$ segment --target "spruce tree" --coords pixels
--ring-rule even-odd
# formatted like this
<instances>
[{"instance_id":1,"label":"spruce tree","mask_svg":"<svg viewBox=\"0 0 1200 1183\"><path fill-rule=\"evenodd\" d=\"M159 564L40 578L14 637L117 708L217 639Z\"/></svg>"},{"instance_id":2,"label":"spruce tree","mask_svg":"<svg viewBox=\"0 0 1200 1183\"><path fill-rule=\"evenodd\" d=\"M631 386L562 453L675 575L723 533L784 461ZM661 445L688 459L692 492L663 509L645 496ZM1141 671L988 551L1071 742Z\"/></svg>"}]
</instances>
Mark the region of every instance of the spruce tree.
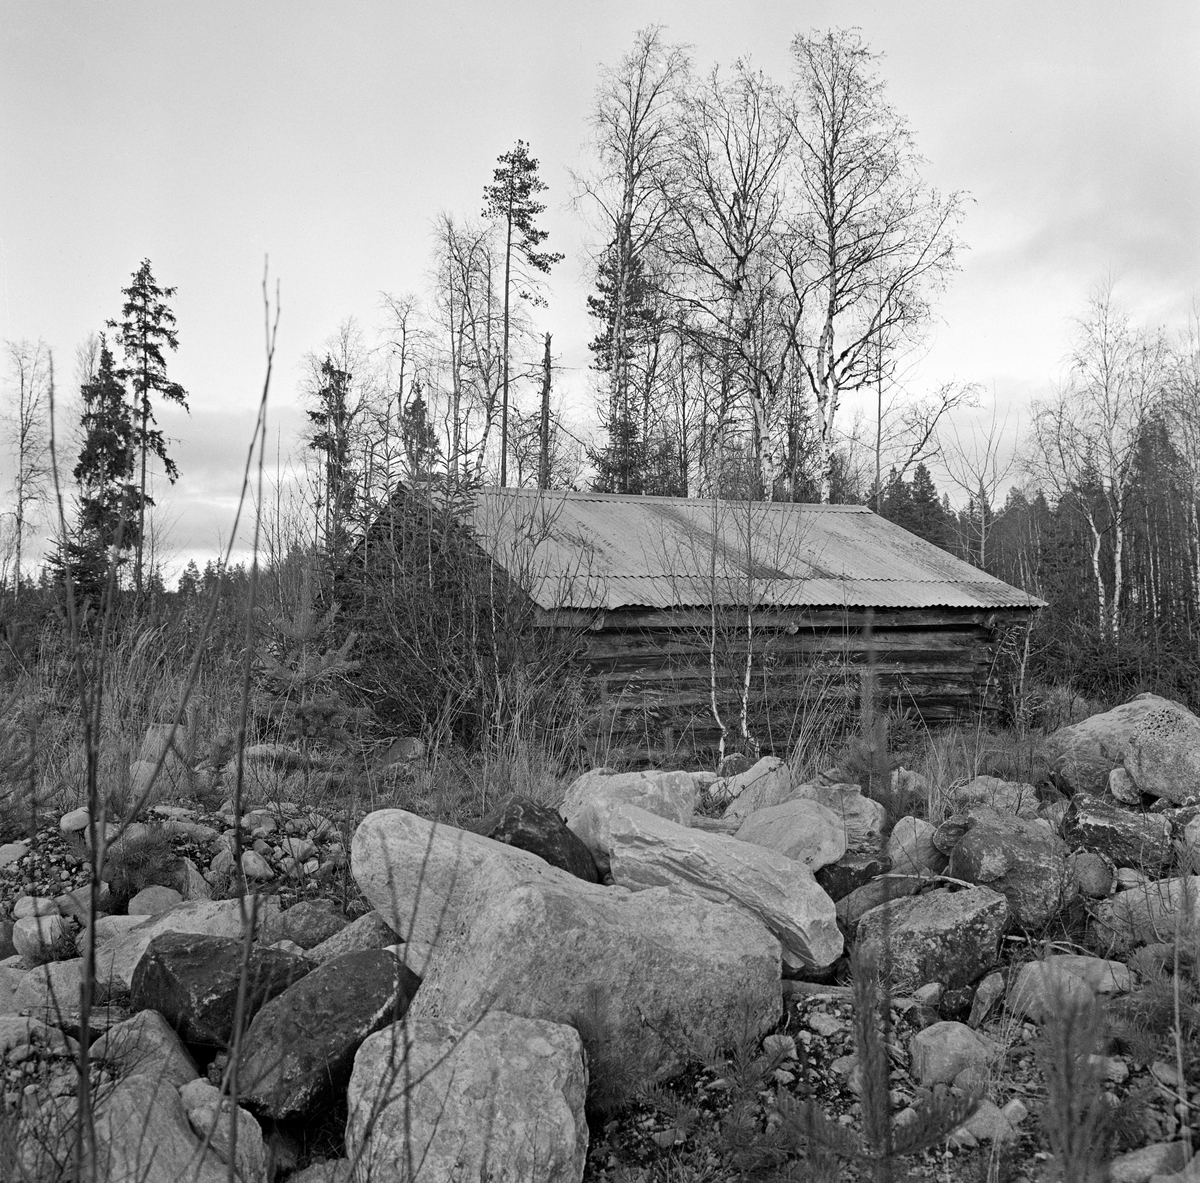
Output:
<instances>
[{"instance_id":1,"label":"spruce tree","mask_svg":"<svg viewBox=\"0 0 1200 1183\"><path fill-rule=\"evenodd\" d=\"M595 369L609 377L610 393L606 410L602 410L603 425L608 437L605 449L590 456L597 469L596 491L623 493L646 493L649 441L644 438L631 397L633 385L631 366L635 349L661 333L660 315L642 261L635 255L626 259L624 289L619 293L616 261L619 244L613 243L597 266L596 294L587 296L588 313L600 321L603 328L589 344Z\"/></svg>"},{"instance_id":2,"label":"spruce tree","mask_svg":"<svg viewBox=\"0 0 1200 1183\"><path fill-rule=\"evenodd\" d=\"M908 527L922 537L940 547L946 548L949 543L949 527L943 507L931 475L924 464L918 464L914 470L911 486L911 500L913 512L913 525Z\"/></svg>"},{"instance_id":3,"label":"spruce tree","mask_svg":"<svg viewBox=\"0 0 1200 1183\"><path fill-rule=\"evenodd\" d=\"M519 139L514 149L498 157L498 165L493 174L493 183L485 188L483 216L501 222L505 233L505 272L504 276L500 486L507 486L509 387L510 300L514 249L529 268L545 274L564 257L561 253L542 252L537 249L549 233L536 227L533 220L547 208L534 198L548 188L538 175L538 160L529 157L527 144ZM520 293L524 298L537 302L531 288Z\"/></svg>"},{"instance_id":4,"label":"spruce tree","mask_svg":"<svg viewBox=\"0 0 1200 1183\"><path fill-rule=\"evenodd\" d=\"M152 395L156 394L187 409L186 392L181 385L168 379L163 349L178 350L178 338L175 328L176 319L167 302L175 296L175 287L159 287L153 275L150 260L145 258L133 275L130 286L122 290L125 297L120 321L110 321L109 326L117 331L127 365L118 374L132 386L137 449L141 460L138 483L136 544L134 580L139 596L143 585L143 549L146 506L155 504L147 493L147 459L151 452L162 462L169 481L173 483L179 475L177 467L167 454L165 437L156 427L151 402Z\"/></svg>"},{"instance_id":5,"label":"spruce tree","mask_svg":"<svg viewBox=\"0 0 1200 1183\"><path fill-rule=\"evenodd\" d=\"M427 481L432 479L434 467L441 454L436 428L430 416L428 406L423 396L423 389L419 381L413 384L411 395L400 416L399 430L409 479Z\"/></svg>"},{"instance_id":6,"label":"spruce tree","mask_svg":"<svg viewBox=\"0 0 1200 1183\"><path fill-rule=\"evenodd\" d=\"M106 341L101 335L98 369L81 387L83 443L73 475L79 487L79 511L75 537L63 540L62 549L51 563L63 575L69 566L77 597L98 603L104 588L110 563L118 566L138 541L140 492L134 480L137 445L136 425L126 389Z\"/></svg>"},{"instance_id":7,"label":"spruce tree","mask_svg":"<svg viewBox=\"0 0 1200 1183\"><path fill-rule=\"evenodd\" d=\"M351 434L357 412L350 403L353 374L337 366L328 353L320 368L320 380L316 395L317 409L306 412L313 428L308 447L324 456L324 481L323 500L318 508L324 510L324 549L332 570L338 570L349 547L350 525L356 507L360 474L353 464L351 454Z\"/></svg>"},{"instance_id":8,"label":"spruce tree","mask_svg":"<svg viewBox=\"0 0 1200 1183\"><path fill-rule=\"evenodd\" d=\"M905 482L901 473L893 466L884 485L881 507L882 516L908 530L914 530L914 519L911 487Z\"/></svg>"}]
</instances>

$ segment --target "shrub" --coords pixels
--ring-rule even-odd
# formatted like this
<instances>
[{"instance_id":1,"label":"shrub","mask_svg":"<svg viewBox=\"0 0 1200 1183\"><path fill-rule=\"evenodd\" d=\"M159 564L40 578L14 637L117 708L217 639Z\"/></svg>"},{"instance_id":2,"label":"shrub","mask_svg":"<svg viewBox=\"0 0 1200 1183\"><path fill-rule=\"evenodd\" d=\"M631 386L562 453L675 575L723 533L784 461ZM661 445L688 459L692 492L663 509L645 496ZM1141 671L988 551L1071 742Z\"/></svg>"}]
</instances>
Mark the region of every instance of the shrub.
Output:
<instances>
[{"instance_id":1,"label":"shrub","mask_svg":"<svg viewBox=\"0 0 1200 1183\"><path fill-rule=\"evenodd\" d=\"M124 912L132 898L148 886L159 884L169 886L174 882L180 863L172 845L161 826L150 826L143 830L131 832L121 838L108 849L103 876L109 883L113 907L116 912Z\"/></svg>"},{"instance_id":2,"label":"shrub","mask_svg":"<svg viewBox=\"0 0 1200 1183\"><path fill-rule=\"evenodd\" d=\"M1100 1056L1105 1049L1104 1022L1095 998L1069 996L1063 991L1053 998L1042 1028L1039 1059L1047 1094L1041 1118L1062 1183L1106 1183L1109 1176L1107 1164L1113 1129L1111 1107L1105 1096Z\"/></svg>"}]
</instances>

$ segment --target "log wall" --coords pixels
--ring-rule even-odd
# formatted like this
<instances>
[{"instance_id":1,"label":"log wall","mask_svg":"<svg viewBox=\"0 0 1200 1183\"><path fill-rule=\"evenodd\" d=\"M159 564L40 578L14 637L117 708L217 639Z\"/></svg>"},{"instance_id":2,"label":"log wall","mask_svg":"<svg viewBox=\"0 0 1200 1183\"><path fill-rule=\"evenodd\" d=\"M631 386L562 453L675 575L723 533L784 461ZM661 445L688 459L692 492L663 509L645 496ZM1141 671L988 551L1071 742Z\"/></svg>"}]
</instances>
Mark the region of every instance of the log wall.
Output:
<instances>
[{"instance_id":1,"label":"log wall","mask_svg":"<svg viewBox=\"0 0 1200 1183\"><path fill-rule=\"evenodd\" d=\"M754 611L748 624L745 611L713 614L703 609L656 610L635 609L608 612L587 622L572 613L543 613L541 624L581 629L579 658L598 705L589 740L599 751L644 759L676 759L716 749L722 732L711 711L714 697L727 730L726 747L741 747L741 705L749 651L748 729L767 753L784 754L816 719L853 726L858 718L864 672L873 668L881 702L916 715L927 724L945 723L994 711L998 705L994 672L997 647L1005 633L1028 623L1029 610L894 609L882 610L780 609Z\"/></svg>"}]
</instances>

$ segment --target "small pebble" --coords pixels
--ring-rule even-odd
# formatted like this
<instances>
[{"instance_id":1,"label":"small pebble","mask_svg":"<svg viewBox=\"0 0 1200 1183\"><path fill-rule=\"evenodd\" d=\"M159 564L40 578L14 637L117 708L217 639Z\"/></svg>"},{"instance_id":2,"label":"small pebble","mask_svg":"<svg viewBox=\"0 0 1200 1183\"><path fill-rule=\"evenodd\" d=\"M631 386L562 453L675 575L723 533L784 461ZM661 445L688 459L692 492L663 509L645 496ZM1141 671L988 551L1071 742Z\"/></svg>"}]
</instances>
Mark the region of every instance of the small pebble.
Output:
<instances>
[{"instance_id":1,"label":"small pebble","mask_svg":"<svg viewBox=\"0 0 1200 1183\"><path fill-rule=\"evenodd\" d=\"M784 1061L795 1061L799 1056L794 1038L786 1034L773 1034L767 1036L763 1041L763 1051L765 1055Z\"/></svg>"},{"instance_id":2,"label":"small pebble","mask_svg":"<svg viewBox=\"0 0 1200 1183\"><path fill-rule=\"evenodd\" d=\"M829 1038L843 1031L845 1026L842 1021L822 1012L815 1012L807 1017L807 1025L820 1036Z\"/></svg>"}]
</instances>

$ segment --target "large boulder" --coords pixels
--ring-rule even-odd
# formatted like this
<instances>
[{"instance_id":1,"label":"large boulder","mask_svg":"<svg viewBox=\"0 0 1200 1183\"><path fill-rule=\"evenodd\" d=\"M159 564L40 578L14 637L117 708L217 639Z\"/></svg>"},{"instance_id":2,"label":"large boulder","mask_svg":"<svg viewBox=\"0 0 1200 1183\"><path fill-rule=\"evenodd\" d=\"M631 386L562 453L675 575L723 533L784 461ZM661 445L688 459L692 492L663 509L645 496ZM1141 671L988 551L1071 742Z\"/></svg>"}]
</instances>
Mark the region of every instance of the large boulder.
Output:
<instances>
[{"instance_id":1,"label":"large boulder","mask_svg":"<svg viewBox=\"0 0 1200 1183\"><path fill-rule=\"evenodd\" d=\"M789 766L777 757L765 756L744 771L717 783L714 787L714 797L731 800L723 815L728 818L744 818L759 810L783 804L794 796L794 786Z\"/></svg>"},{"instance_id":2,"label":"large boulder","mask_svg":"<svg viewBox=\"0 0 1200 1183\"><path fill-rule=\"evenodd\" d=\"M1007 1002L1010 1013L1041 1023L1050 1015L1072 1006L1085 1006L1092 1001L1093 992L1085 980L1062 965L1043 961L1031 961L1020 967L1010 985Z\"/></svg>"},{"instance_id":3,"label":"large boulder","mask_svg":"<svg viewBox=\"0 0 1200 1183\"><path fill-rule=\"evenodd\" d=\"M301 900L273 918L265 937L271 941L287 939L305 950L311 950L346 928L349 922L333 902L324 900Z\"/></svg>"},{"instance_id":4,"label":"large boulder","mask_svg":"<svg viewBox=\"0 0 1200 1183\"><path fill-rule=\"evenodd\" d=\"M1004 895L982 886L955 892L940 888L922 895L890 901L866 913L860 920L857 937L859 949L874 956L880 965L890 965L890 979L894 990L907 993L927 983L938 982L951 991L974 982L996 964L1002 931L1008 918L1008 903Z\"/></svg>"},{"instance_id":5,"label":"large boulder","mask_svg":"<svg viewBox=\"0 0 1200 1183\"><path fill-rule=\"evenodd\" d=\"M1080 895L1091 899L1105 898L1111 893L1117 874L1115 866L1109 858L1097 852L1089 850L1077 850L1068 857L1067 864L1069 880L1068 892L1069 896Z\"/></svg>"},{"instance_id":6,"label":"large boulder","mask_svg":"<svg viewBox=\"0 0 1200 1183\"><path fill-rule=\"evenodd\" d=\"M84 1140L90 1150L81 1177L102 1179L106 1183L228 1183L227 1165L213 1147L206 1148L193 1131L178 1089L166 1080L139 1074L122 1079L95 1107L94 1139ZM94 1145L95 1158L91 1159L90 1146Z\"/></svg>"},{"instance_id":7,"label":"large boulder","mask_svg":"<svg viewBox=\"0 0 1200 1183\"><path fill-rule=\"evenodd\" d=\"M929 883L930 876L924 871L915 874L893 871L861 885L837 900L836 910L839 926L849 935L853 935L861 918L872 910L889 901L913 895Z\"/></svg>"},{"instance_id":8,"label":"large boulder","mask_svg":"<svg viewBox=\"0 0 1200 1183\"><path fill-rule=\"evenodd\" d=\"M321 964L348 953L385 948L398 942L398 934L388 926L378 912L371 911L355 920L306 952L306 959Z\"/></svg>"},{"instance_id":9,"label":"large boulder","mask_svg":"<svg viewBox=\"0 0 1200 1183\"><path fill-rule=\"evenodd\" d=\"M44 1023L39 1019L29 1016L6 1015L0 1017L0 1056L25 1044L39 1044L54 1051L66 1053L67 1049L67 1038L58 1028Z\"/></svg>"},{"instance_id":10,"label":"large boulder","mask_svg":"<svg viewBox=\"0 0 1200 1183\"><path fill-rule=\"evenodd\" d=\"M1117 1156L1109 1165L1108 1180L1112 1183L1167 1183L1188 1183L1187 1176L1176 1179L1176 1173L1184 1170L1191 1159L1191 1147L1189 1141L1155 1142Z\"/></svg>"},{"instance_id":11,"label":"large boulder","mask_svg":"<svg viewBox=\"0 0 1200 1183\"><path fill-rule=\"evenodd\" d=\"M147 917L157 915L183 902L184 898L182 894L173 888L158 884L153 884L141 890L129 900L126 910L128 915Z\"/></svg>"},{"instance_id":12,"label":"large boulder","mask_svg":"<svg viewBox=\"0 0 1200 1183\"><path fill-rule=\"evenodd\" d=\"M579 1034L568 1025L492 1011L468 1026L425 1017L392 1026L369 1037L357 1054L348 1092L347 1157L360 1163L361 1177L402 1183L483 1180L493 1183L579 1183L583 1176L589 1133L583 1109L589 1076Z\"/></svg>"},{"instance_id":13,"label":"large boulder","mask_svg":"<svg viewBox=\"0 0 1200 1183\"><path fill-rule=\"evenodd\" d=\"M76 950L84 956L90 939L94 938L94 947L99 948L125 934L146 924L148 918L143 916L113 915L98 915L93 927L84 926L75 938Z\"/></svg>"},{"instance_id":14,"label":"large boulder","mask_svg":"<svg viewBox=\"0 0 1200 1183\"><path fill-rule=\"evenodd\" d=\"M1122 766L1113 769L1109 774L1107 784L1108 794L1115 800L1127 805L1140 806L1142 799L1142 793L1124 767Z\"/></svg>"},{"instance_id":15,"label":"large boulder","mask_svg":"<svg viewBox=\"0 0 1200 1183\"><path fill-rule=\"evenodd\" d=\"M255 1016L242 1042L239 1066L239 1086L243 1103L252 1111L277 1120L303 1116L313 1110L323 1097L346 1084L356 1051L367 1036L404 1017L420 981L390 953L382 950L348 954L325 963L266 1004Z\"/></svg>"},{"instance_id":16,"label":"large boulder","mask_svg":"<svg viewBox=\"0 0 1200 1183\"><path fill-rule=\"evenodd\" d=\"M1161 704L1142 712L1127 740L1123 765L1137 789L1144 794L1178 803L1190 797L1200 797L1200 719L1179 704L1164 699Z\"/></svg>"},{"instance_id":17,"label":"large boulder","mask_svg":"<svg viewBox=\"0 0 1200 1183\"><path fill-rule=\"evenodd\" d=\"M227 1163L234 1159L237 1178L244 1183L266 1183L266 1162L262 1130L257 1121L241 1106L235 1106L227 1095L223 1097L220 1090L205 1080L196 1079L180 1087L180 1095L193 1132ZM234 1151L234 1126L236 1122L236 1151Z\"/></svg>"},{"instance_id":18,"label":"large boulder","mask_svg":"<svg viewBox=\"0 0 1200 1183\"><path fill-rule=\"evenodd\" d=\"M614 810L622 805L632 805L685 826L691 822L699 795L699 789L691 775L684 772L660 772L652 771L613 773L604 768L583 774L569 786L559 811L569 829L578 836L591 852L601 875L608 872L608 818Z\"/></svg>"},{"instance_id":19,"label":"large boulder","mask_svg":"<svg viewBox=\"0 0 1200 1183\"><path fill-rule=\"evenodd\" d=\"M1057 913L1063 901L1067 882L1067 847L1042 821L1027 821L1015 815L1000 816L992 812L991 816L973 817L970 827L954 848L949 864L949 873L952 877L989 887L1007 897L1010 919L1025 929L1040 929Z\"/></svg>"},{"instance_id":20,"label":"large boulder","mask_svg":"<svg viewBox=\"0 0 1200 1183\"><path fill-rule=\"evenodd\" d=\"M1006 781L993 776L981 775L951 790L949 796L955 812L964 813L973 807L981 805L990 807L1002 814L1012 814L1029 819L1035 818L1040 804L1034 785L1027 783Z\"/></svg>"},{"instance_id":21,"label":"large boulder","mask_svg":"<svg viewBox=\"0 0 1200 1183\"><path fill-rule=\"evenodd\" d=\"M433 947L456 922L463 901L480 869L489 868L489 881L515 886L555 870L544 859L515 847L448 825L432 822L402 809L388 809L370 813L357 828L352 842L351 869L360 890L402 941Z\"/></svg>"},{"instance_id":22,"label":"large boulder","mask_svg":"<svg viewBox=\"0 0 1200 1183\"><path fill-rule=\"evenodd\" d=\"M67 944L66 927L61 915L55 914L31 915L16 919L13 925L11 940L16 952L32 965L38 965L52 960L63 946Z\"/></svg>"},{"instance_id":23,"label":"large boulder","mask_svg":"<svg viewBox=\"0 0 1200 1183\"><path fill-rule=\"evenodd\" d=\"M29 1014L45 1022L64 1027L70 1018L78 1018L83 972L83 959L76 958L71 960L49 962L38 966L23 975L14 993L15 1012ZM103 1001L103 995L95 999L97 1003Z\"/></svg>"},{"instance_id":24,"label":"large boulder","mask_svg":"<svg viewBox=\"0 0 1200 1183\"><path fill-rule=\"evenodd\" d=\"M1099 904L1093 912L1094 927L1101 943L1111 945L1114 951L1123 954L1140 945L1161 942L1173 942L1178 931L1188 940L1200 939L1200 874L1149 882L1120 892Z\"/></svg>"},{"instance_id":25,"label":"large boulder","mask_svg":"<svg viewBox=\"0 0 1200 1183\"><path fill-rule=\"evenodd\" d=\"M186 902L151 918L100 945L96 954L96 978L110 987L131 990L134 971L152 941L162 933L179 932L241 939L247 925L253 921L257 930L265 921L270 909L265 900L248 897L244 901L232 900ZM98 921L96 936L100 940L100 925Z\"/></svg>"},{"instance_id":26,"label":"large boulder","mask_svg":"<svg viewBox=\"0 0 1200 1183\"><path fill-rule=\"evenodd\" d=\"M1123 765L1130 738L1142 720L1163 710L1185 710L1180 704L1153 694L1138 694L1128 703L1057 730L1047 737L1043 745L1043 751L1057 780L1071 790L1099 794L1105 789L1111 769Z\"/></svg>"},{"instance_id":27,"label":"large boulder","mask_svg":"<svg viewBox=\"0 0 1200 1183\"><path fill-rule=\"evenodd\" d=\"M0 1017L20 1014L22 1008L16 1004L16 993L27 972L14 966L0 964Z\"/></svg>"},{"instance_id":28,"label":"large boulder","mask_svg":"<svg viewBox=\"0 0 1200 1183\"><path fill-rule=\"evenodd\" d=\"M1166 814L1146 813L1125 808L1110 801L1084 793L1077 793L1064 816L1063 831L1068 841L1087 850L1106 856L1115 866L1155 870L1169 865L1174 855L1171 820Z\"/></svg>"},{"instance_id":29,"label":"large boulder","mask_svg":"<svg viewBox=\"0 0 1200 1183\"><path fill-rule=\"evenodd\" d=\"M914 817L902 817L896 823L887 839L885 850L894 871L904 874L926 874L939 875L945 871L948 857L940 851L933 840L937 829L930 821Z\"/></svg>"},{"instance_id":30,"label":"large boulder","mask_svg":"<svg viewBox=\"0 0 1200 1183\"><path fill-rule=\"evenodd\" d=\"M863 853L847 852L836 862L816 870L814 876L821 887L837 902L857 889L892 870L891 858L883 853Z\"/></svg>"},{"instance_id":31,"label":"large boulder","mask_svg":"<svg viewBox=\"0 0 1200 1183\"><path fill-rule=\"evenodd\" d=\"M886 810L882 804L864 795L859 785L852 783L800 785L795 792L796 797L814 800L828 808L837 816L845 832L848 850L863 853L873 853L881 850L887 822Z\"/></svg>"},{"instance_id":32,"label":"large boulder","mask_svg":"<svg viewBox=\"0 0 1200 1183\"><path fill-rule=\"evenodd\" d=\"M243 1021L248 1023L260 1007L306 975L311 968L305 959L275 948L252 946L248 953L242 940L186 933L165 933L155 938L134 971L131 995L136 1010L153 1009L162 1014L187 1042L224 1048L231 1040L244 967L246 986L243 999Z\"/></svg>"},{"instance_id":33,"label":"large boulder","mask_svg":"<svg viewBox=\"0 0 1200 1183\"><path fill-rule=\"evenodd\" d=\"M1044 959L1047 964L1072 974L1081 979L1097 994L1109 995L1127 993L1133 989L1135 979L1133 973L1127 965L1120 961L1079 954L1051 954Z\"/></svg>"},{"instance_id":34,"label":"large boulder","mask_svg":"<svg viewBox=\"0 0 1200 1183\"><path fill-rule=\"evenodd\" d=\"M539 856L549 863L590 882L599 882L599 874L593 857L587 846L566 824L555 809L527 798L514 798L484 818L474 827L477 832L493 840L511 845Z\"/></svg>"},{"instance_id":35,"label":"large boulder","mask_svg":"<svg viewBox=\"0 0 1200 1183\"><path fill-rule=\"evenodd\" d=\"M610 817L610 860L614 883L636 890L667 886L719 903L732 901L757 917L782 943L784 962L793 968L816 969L830 965L842 953L843 940L837 927L835 905L803 863L748 842L681 826L631 806L623 806Z\"/></svg>"},{"instance_id":36,"label":"large boulder","mask_svg":"<svg viewBox=\"0 0 1200 1183\"><path fill-rule=\"evenodd\" d=\"M175 1031L156 1010L142 1010L128 1019L109 1028L91 1045L90 1054L93 1061L105 1061L115 1069L120 1077L140 1074L161 1079L178 1088L199 1075L197 1068Z\"/></svg>"},{"instance_id":37,"label":"large boulder","mask_svg":"<svg viewBox=\"0 0 1200 1183\"><path fill-rule=\"evenodd\" d=\"M736 832L736 838L771 850L802 863L813 871L837 862L846 852L846 834L840 818L827 807L814 800L796 799L779 805L758 810L746 817Z\"/></svg>"},{"instance_id":38,"label":"large boulder","mask_svg":"<svg viewBox=\"0 0 1200 1183\"><path fill-rule=\"evenodd\" d=\"M980 1035L965 1024L952 1021L940 1021L918 1031L910 1041L911 1075L919 1086L930 1087L939 1083L950 1084L963 1069L974 1068L986 1070L995 1056L995 1049Z\"/></svg>"},{"instance_id":39,"label":"large boulder","mask_svg":"<svg viewBox=\"0 0 1200 1183\"><path fill-rule=\"evenodd\" d=\"M469 1025L492 1009L574 1025L583 1034L592 1072L614 1095L627 1096L646 1083L666 1078L681 1066L681 1050L689 1037L720 1044L734 1031L769 1032L778 1021L782 1005L780 942L741 908L666 889L639 891L590 885L550 867L540 880L514 887L497 863L481 869L452 930L438 947L409 1013L412 1018L441 1017Z\"/></svg>"}]
</instances>

